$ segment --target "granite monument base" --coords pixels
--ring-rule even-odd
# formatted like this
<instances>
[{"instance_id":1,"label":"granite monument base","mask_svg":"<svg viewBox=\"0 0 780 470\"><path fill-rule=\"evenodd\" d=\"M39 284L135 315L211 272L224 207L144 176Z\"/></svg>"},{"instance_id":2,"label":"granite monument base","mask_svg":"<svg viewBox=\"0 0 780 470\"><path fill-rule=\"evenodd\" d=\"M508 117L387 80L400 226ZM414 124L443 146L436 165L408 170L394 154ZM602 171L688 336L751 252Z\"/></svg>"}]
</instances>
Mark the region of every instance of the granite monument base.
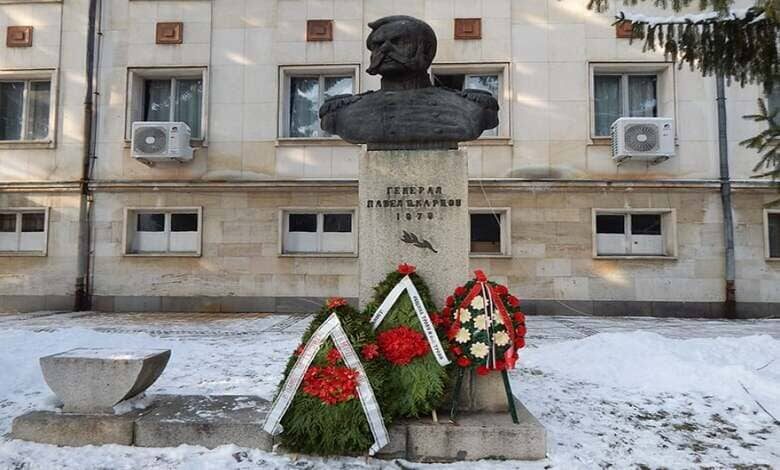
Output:
<instances>
[{"instance_id":1,"label":"granite monument base","mask_svg":"<svg viewBox=\"0 0 780 470\"><path fill-rule=\"evenodd\" d=\"M262 425L271 403L257 396L199 396L155 395L149 408L118 415L66 413L51 411L32 411L14 419L9 438L56 445L75 446L113 444L160 447L175 447L183 444L203 446L209 448L230 444L272 452L279 440L262 431ZM519 400L514 399L520 423L514 424L507 412L499 413L464 411L459 414L456 423L447 422L444 410L438 415L442 418L436 424L429 418L396 422L389 428L390 442L376 456L385 459L400 458L423 462L447 462L461 460L496 459L533 460L546 458L546 433L544 427L528 411Z\"/></svg>"},{"instance_id":2,"label":"granite monument base","mask_svg":"<svg viewBox=\"0 0 780 470\"><path fill-rule=\"evenodd\" d=\"M392 151L367 151L359 160L359 248L360 282L359 291L360 307L364 308L373 296L373 288L401 263L413 264L430 288L432 299L440 304L455 288L468 280L469 262L468 167L466 152L457 150L396 150Z\"/></svg>"}]
</instances>

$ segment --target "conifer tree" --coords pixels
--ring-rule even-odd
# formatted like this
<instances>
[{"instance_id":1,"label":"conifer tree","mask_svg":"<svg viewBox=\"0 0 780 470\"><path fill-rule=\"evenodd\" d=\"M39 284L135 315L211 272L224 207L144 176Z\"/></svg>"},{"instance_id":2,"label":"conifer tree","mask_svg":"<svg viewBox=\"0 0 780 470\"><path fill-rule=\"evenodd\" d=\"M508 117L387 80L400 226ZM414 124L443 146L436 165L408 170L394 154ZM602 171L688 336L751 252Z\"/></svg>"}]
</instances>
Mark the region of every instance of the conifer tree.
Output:
<instances>
[{"instance_id":1,"label":"conifer tree","mask_svg":"<svg viewBox=\"0 0 780 470\"><path fill-rule=\"evenodd\" d=\"M621 0L624 5L632 6L641 2L652 1L655 5L666 9L670 8L679 13L684 8L695 5L702 12L693 14L680 14L664 17L654 17L621 11L616 14L616 22L627 21L632 23L633 36L643 41L644 50L663 50L666 56L682 65L687 64L693 69L697 69L705 76L721 74L728 83L736 83L740 85L757 84L769 90L780 78L780 69L778 63L778 31L780 16L780 0L756 0L749 8L736 8L733 0ZM754 169L758 177L767 176L780 177L780 127L776 123L775 116L770 114L763 99L759 98L757 114L743 117L768 125L759 135L741 142L744 146L757 150L762 157ZM609 0L588 0L588 8L603 12L608 6Z\"/></svg>"}]
</instances>

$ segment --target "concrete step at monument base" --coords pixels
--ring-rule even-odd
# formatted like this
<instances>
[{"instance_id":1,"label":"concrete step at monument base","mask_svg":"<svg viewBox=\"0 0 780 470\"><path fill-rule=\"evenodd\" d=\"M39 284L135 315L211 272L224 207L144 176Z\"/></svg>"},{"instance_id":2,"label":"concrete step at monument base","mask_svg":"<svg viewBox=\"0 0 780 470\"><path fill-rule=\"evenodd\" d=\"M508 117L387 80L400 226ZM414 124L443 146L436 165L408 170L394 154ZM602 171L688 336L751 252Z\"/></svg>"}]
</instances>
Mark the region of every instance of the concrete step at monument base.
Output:
<instances>
[{"instance_id":1,"label":"concrete step at monument base","mask_svg":"<svg viewBox=\"0 0 780 470\"><path fill-rule=\"evenodd\" d=\"M229 444L268 451L272 450L273 438L261 429L271 404L266 400L256 396L241 396L219 395L210 396L190 395L157 395L153 409L136 420L135 425L135 445L145 447L173 447L183 444L195 445L211 448Z\"/></svg>"}]
</instances>

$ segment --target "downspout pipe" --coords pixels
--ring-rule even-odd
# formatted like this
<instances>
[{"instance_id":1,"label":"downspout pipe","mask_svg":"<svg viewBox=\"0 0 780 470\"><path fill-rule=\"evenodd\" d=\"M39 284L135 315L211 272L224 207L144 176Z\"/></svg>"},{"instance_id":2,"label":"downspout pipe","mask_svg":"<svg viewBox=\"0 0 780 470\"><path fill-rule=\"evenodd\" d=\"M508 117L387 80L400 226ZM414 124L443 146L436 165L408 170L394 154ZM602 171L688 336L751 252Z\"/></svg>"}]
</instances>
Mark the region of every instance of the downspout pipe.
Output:
<instances>
[{"instance_id":1,"label":"downspout pipe","mask_svg":"<svg viewBox=\"0 0 780 470\"><path fill-rule=\"evenodd\" d=\"M77 273L75 289L74 309L78 311L89 310L91 306L91 296L89 291L90 263L90 238L91 226L89 214L91 209L92 197L89 188L89 183L91 174L92 160L94 93L94 73L96 34L97 0L90 0L88 14L88 26L86 42L86 89L84 102L83 141L83 148L82 169L80 183L79 230L77 252Z\"/></svg>"},{"instance_id":2,"label":"downspout pipe","mask_svg":"<svg viewBox=\"0 0 780 470\"><path fill-rule=\"evenodd\" d=\"M733 319L737 317L736 306L735 267L734 234L734 227L731 194L731 186L728 156L728 145L725 89L724 76L718 72L716 79L719 159L720 163L720 191L723 214L723 231L725 254L725 291L724 314L726 318Z\"/></svg>"}]
</instances>

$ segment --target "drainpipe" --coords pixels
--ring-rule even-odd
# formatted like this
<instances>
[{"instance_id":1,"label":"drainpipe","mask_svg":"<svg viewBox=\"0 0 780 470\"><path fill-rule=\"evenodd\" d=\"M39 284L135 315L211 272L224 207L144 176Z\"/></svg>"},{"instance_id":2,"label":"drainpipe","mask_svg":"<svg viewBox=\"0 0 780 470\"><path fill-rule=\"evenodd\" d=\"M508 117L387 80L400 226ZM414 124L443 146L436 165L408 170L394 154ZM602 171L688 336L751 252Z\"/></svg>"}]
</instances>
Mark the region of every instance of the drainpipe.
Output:
<instances>
[{"instance_id":1,"label":"drainpipe","mask_svg":"<svg viewBox=\"0 0 780 470\"><path fill-rule=\"evenodd\" d=\"M719 153L720 167L720 188L723 216L723 231L725 251L725 292L724 313L726 318L736 319L735 258L734 247L734 230L731 195L731 187L729 170L728 155L727 122L726 117L724 76L718 72L716 79Z\"/></svg>"},{"instance_id":2,"label":"drainpipe","mask_svg":"<svg viewBox=\"0 0 780 470\"><path fill-rule=\"evenodd\" d=\"M86 50L86 90L84 102L83 141L82 175L79 184L80 188L79 228L77 254L77 275L76 280L74 309L78 311L89 310L91 306L91 298L89 290L90 262L90 238L91 226L89 214L91 210L92 196L89 190L89 185L92 163L94 66L96 35L95 31L97 6L97 0L90 0L88 14L88 24Z\"/></svg>"}]
</instances>

